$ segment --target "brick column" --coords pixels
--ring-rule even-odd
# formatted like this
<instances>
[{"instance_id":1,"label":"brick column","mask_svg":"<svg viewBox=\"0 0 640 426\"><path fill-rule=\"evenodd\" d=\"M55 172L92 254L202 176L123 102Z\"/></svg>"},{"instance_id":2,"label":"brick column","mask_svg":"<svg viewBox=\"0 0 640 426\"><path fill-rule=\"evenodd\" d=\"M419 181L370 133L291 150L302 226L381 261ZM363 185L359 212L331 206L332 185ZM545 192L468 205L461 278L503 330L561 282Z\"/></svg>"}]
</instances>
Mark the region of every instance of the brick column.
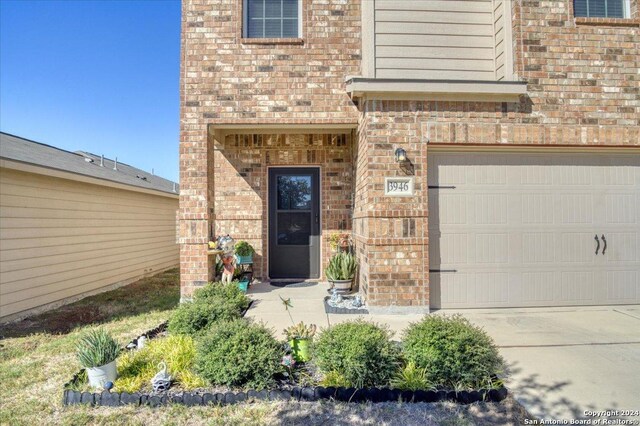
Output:
<instances>
[{"instance_id":1,"label":"brick column","mask_svg":"<svg viewBox=\"0 0 640 426\"><path fill-rule=\"evenodd\" d=\"M201 80L201 71L198 61L204 54L207 48L207 41L202 33L194 32L192 23L198 16L196 9L200 8L200 2L182 2L183 21L181 42L180 89L180 191L178 215L178 241L180 248L181 299L189 299L195 287L204 285L210 278L209 260L207 254L207 245L210 227L209 202L209 166L208 131L206 122L202 119L203 109L201 92L194 89Z\"/></svg>"},{"instance_id":2,"label":"brick column","mask_svg":"<svg viewBox=\"0 0 640 426\"><path fill-rule=\"evenodd\" d=\"M416 103L377 101L364 102L359 132L358 153L356 164L356 187L354 217L354 232L356 243L356 250L361 265L359 278L360 288L371 310L381 312L428 312L429 300L428 276L427 193L426 170L427 164L426 145L423 141ZM384 189L385 177L410 176L414 178L415 191L412 197L397 197L385 196ZM401 165L395 161L394 153L398 147L406 150L410 164Z\"/></svg>"},{"instance_id":3,"label":"brick column","mask_svg":"<svg viewBox=\"0 0 640 426\"><path fill-rule=\"evenodd\" d=\"M189 299L194 289L205 284L210 279L209 260L207 254L207 244L209 237L208 191L209 187L207 138L206 129L202 129L200 125L193 125L191 131L188 125L183 124L180 147L180 201L178 214L179 228L178 240L180 247L181 299Z\"/></svg>"}]
</instances>

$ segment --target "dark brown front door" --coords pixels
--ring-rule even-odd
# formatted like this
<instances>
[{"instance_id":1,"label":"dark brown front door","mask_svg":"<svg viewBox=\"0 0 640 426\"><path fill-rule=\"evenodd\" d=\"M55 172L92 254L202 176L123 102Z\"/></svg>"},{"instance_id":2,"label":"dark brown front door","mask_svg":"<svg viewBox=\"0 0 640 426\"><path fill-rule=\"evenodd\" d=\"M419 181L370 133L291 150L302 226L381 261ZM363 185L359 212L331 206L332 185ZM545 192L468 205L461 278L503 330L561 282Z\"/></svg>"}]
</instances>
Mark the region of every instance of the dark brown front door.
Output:
<instances>
[{"instance_id":1,"label":"dark brown front door","mask_svg":"<svg viewBox=\"0 0 640 426\"><path fill-rule=\"evenodd\" d=\"M269 278L320 278L320 219L319 196L319 168L270 168L269 176Z\"/></svg>"}]
</instances>

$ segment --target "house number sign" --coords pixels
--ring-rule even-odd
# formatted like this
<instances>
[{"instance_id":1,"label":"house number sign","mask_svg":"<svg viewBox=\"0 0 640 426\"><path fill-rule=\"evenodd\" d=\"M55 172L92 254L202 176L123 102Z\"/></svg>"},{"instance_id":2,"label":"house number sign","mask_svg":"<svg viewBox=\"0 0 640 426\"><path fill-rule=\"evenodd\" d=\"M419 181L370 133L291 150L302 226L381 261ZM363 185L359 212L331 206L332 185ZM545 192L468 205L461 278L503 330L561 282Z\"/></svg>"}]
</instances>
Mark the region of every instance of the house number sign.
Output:
<instances>
[{"instance_id":1,"label":"house number sign","mask_svg":"<svg viewBox=\"0 0 640 426\"><path fill-rule=\"evenodd\" d=\"M390 196L414 196L414 177L386 177L385 180L385 195Z\"/></svg>"}]
</instances>

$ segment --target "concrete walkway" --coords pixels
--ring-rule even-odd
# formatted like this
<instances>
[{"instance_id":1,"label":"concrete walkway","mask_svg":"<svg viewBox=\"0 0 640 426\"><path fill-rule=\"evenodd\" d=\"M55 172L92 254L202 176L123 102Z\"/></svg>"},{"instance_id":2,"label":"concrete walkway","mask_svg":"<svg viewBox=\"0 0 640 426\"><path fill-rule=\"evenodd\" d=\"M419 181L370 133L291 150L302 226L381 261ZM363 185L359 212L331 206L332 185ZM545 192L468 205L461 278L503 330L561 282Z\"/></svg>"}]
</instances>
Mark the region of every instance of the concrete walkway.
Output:
<instances>
[{"instance_id":1,"label":"concrete walkway","mask_svg":"<svg viewBox=\"0 0 640 426\"><path fill-rule=\"evenodd\" d=\"M467 310L455 311L440 311L435 314L460 313L482 327L494 338L511 371L506 384L520 403L534 416L544 419L560 419L589 418L584 415L585 410L640 410L640 309L639 305L628 306ZM290 298L294 308L290 309L294 322L314 323L321 328L359 317L355 315L326 314L322 302L328 288L326 283L314 283L307 287L273 287L266 283L257 283L249 292L255 302L246 315L273 327L281 338L283 329L292 323L279 297ZM408 324L419 320L423 315L364 315L366 320L387 324L395 334L395 339L401 339L401 332Z\"/></svg>"},{"instance_id":2,"label":"concrete walkway","mask_svg":"<svg viewBox=\"0 0 640 426\"><path fill-rule=\"evenodd\" d=\"M369 321L385 324L395 333L394 339L401 339L400 333L409 323L420 320L424 315L363 315L327 314L324 309L323 298L328 295L328 283L305 283L306 287L292 287L288 286L283 288L271 286L267 283L256 283L250 289L248 294L254 299L254 303L246 316L264 322L276 331L278 337L283 337L282 330L291 325L291 320L284 307L280 297L290 298L293 305L290 312L295 322L303 321L308 324L316 324L320 329L342 322L362 317Z\"/></svg>"}]
</instances>

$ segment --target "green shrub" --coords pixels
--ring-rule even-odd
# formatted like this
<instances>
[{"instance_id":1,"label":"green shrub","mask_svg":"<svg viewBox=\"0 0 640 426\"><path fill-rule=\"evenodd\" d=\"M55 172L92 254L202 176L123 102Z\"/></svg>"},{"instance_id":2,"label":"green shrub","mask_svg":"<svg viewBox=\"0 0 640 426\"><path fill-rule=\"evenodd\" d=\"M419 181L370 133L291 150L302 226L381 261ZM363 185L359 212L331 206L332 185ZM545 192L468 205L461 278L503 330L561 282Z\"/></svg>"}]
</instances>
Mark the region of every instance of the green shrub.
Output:
<instances>
[{"instance_id":1,"label":"green shrub","mask_svg":"<svg viewBox=\"0 0 640 426\"><path fill-rule=\"evenodd\" d=\"M353 279L355 275L357 267L357 259L353 254L346 252L339 252L332 256L326 269L325 270L325 274L328 280L332 281Z\"/></svg>"},{"instance_id":2,"label":"green shrub","mask_svg":"<svg viewBox=\"0 0 640 426\"><path fill-rule=\"evenodd\" d=\"M426 378L426 369L418 368L413 361L411 361L401 369L391 381L391 386L396 389L416 391L417 390L423 390L433 388Z\"/></svg>"},{"instance_id":3,"label":"green shrub","mask_svg":"<svg viewBox=\"0 0 640 426\"><path fill-rule=\"evenodd\" d=\"M168 330L171 334L196 336L195 335L208 328L214 323L218 321L239 318L240 313L236 305L213 297L212 299L204 301L182 303L174 312L170 318L168 324Z\"/></svg>"},{"instance_id":4,"label":"green shrub","mask_svg":"<svg viewBox=\"0 0 640 426\"><path fill-rule=\"evenodd\" d=\"M189 390L206 386L206 381L194 373L193 366L196 352L193 339L189 336L172 335L167 337L149 340L142 349L124 353L118 361L118 378L114 384L114 392L135 392L146 388L151 389L151 380L159 370L158 364L163 361L167 364L167 371L177 383L185 390Z\"/></svg>"},{"instance_id":5,"label":"green shrub","mask_svg":"<svg viewBox=\"0 0 640 426\"><path fill-rule=\"evenodd\" d=\"M425 378L435 386L459 389L464 388L477 388L490 385L491 381L491 376L502 371L504 363L492 339L479 327L475 326L462 316L429 315L419 322L410 325L405 331L403 353L407 361L412 362L419 368L425 369Z\"/></svg>"},{"instance_id":6,"label":"green shrub","mask_svg":"<svg viewBox=\"0 0 640 426\"><path fill-rule=\"evenodd\" d=\"M76 351L78 359L82 367L88 368L99 367L110 363L116 359L120 353L121 348L117 341L103 328L99 328L90 330L81 335L80 339L76 345Z\"/></svg>"},{"instance_id":7,"label":"green shrub","mask_svg":"<svg viewBox=\"0 0 640 426\"><path fill-rule=\"evenodd\" d=\"M359 320L336 325L322 332L317 338L313 347L314 361L325 376L330 375L343 378L349 386L362 387L385 386L396 371L399 363L399 348L390 339L392 334L387 329L375 324Z\"/></svg>"},{"instance_id":8,"label":"green shrub","mask_svg":"<svg viewBox=\"0 0 640 426\"><path fill-rule=\"evenodd\" d=\"M271 331L262 325L251 323L243 319L231 321L220 322L211 327L199 340L196 358L196 368L198 373L214 385L225 385L235 387L249 387L257 389L263 389L273 384L275 374L282 370L281 361L284 354L282 346L272 335Z\"/></svg>"},{"instance_id":9,"label":"green shrub","mask_svg":"<svg viewBox=\"0 0 640 426\"><path fill-rule=\"evenodd\" d=\"M250 299L238 288L237 283L210 282L202 288L195 291L194 296L194 302L204 302L214 300L221 300L235 307L240 315L249 305Z\"/></svg>"}]
</instances>

